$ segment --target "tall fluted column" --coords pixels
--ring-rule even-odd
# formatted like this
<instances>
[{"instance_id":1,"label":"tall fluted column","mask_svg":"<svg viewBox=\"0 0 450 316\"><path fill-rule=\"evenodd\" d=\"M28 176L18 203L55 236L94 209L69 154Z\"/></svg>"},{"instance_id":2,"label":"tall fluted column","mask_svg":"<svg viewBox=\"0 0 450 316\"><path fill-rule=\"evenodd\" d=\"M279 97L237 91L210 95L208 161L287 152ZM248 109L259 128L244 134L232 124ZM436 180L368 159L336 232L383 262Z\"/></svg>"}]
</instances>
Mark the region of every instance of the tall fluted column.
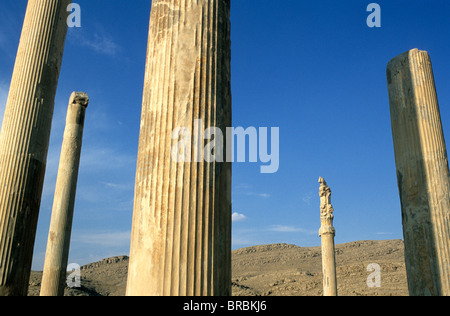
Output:
<instances>
[{"instance_id":1,"label":"tall fluted column","mask_svg":"<svg viewBox=\"0 0 450 316\"><path fill-rule=\"evenodd\" d=\"M319 192L321 204L320 203L321 219L321 227L319 231L319 236L321 237L322 251L322 260L323 282L324 296L337 296L337 280L336 271L335 248L334 238L335 236L335 228L333 227L334 211L331 202L331 190L323 178L319 178L320 187Z\"/></svg>"},{"instance_id":2,"label":"tall fluted column","mask_svg":"<svg viewBox=\"0 0 450 316\"><path fill-rule=\"evenodd\" d=\"M225 134L226 127L231 126L230 51L230 0L153 0L152 5L138 157L129 269L126 295L202 296L231 294L231 163L217 161L207 162L202 155L206 137L202 128L217 127ZM226 148L229 144L214 147L218 156L226 157ZM177 146L180 142L186 145L178 158ZM214 142L220 144L219 133L215 133Z\"/></svg>"},{"instance_id":3,"label":"tall fluted column","mask_svg":"<svg viewBox=\"0 0 450 316\"><path fill-rule=\"evenodd\" d=\"M64 292L68 261L76 191L84 125L85 114L89 101L87 94L80 92L73 92L70 98L67 114L65 131L63 141L53 204L52 216L51 220L40 294L42 296L63 296Z\"/></svg>"},{"instance_id":4,"label":"tall fluted column","mask_svg":"<svg viewBox=\"0 0 450 316\"><path fill-rule=\"evenodd\" d=\"M403 231L405 242L405 255L409 290L411 295L450 295L450 183L448 161L431 61L427 52L414 49L395 58L388 64L387 71L393 137L399 190L402 212Z\"/></svg>"},{"instance_id":5,"label":"tall fluted column","mask_svg":"<svg viewBox=\"0 0 450 316\"><path fill-rule=\"evenodd\" d=\"M28 287L37 222L43 185L55 95L61 65L67 27L66 21L68 13L66 9L71 0L29 0L26 13L8 98L0 138L0 295L26 295Z\"/></svg>"}]
</instances>

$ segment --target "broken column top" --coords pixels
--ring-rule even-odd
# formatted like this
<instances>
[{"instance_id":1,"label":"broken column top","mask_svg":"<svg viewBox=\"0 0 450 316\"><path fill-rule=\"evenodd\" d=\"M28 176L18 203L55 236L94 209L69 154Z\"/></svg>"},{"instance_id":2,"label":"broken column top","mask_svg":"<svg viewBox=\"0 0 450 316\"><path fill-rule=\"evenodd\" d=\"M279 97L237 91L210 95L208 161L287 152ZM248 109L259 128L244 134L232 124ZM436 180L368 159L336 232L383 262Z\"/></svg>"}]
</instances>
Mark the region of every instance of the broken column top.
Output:
<instances>
[{"instance_id":1,"label":"broken column top","mask_svg":"<svg viewBox=\"0 0 450 316\"><path fill-rule=\"evenodd\" d=\"M420 50L416 48L409 50L391 59L389 63L387 64L389 65L393 64L399 57L407 57L411 54L428 54L428 52L424 50ZM389 69L389 66L388 67Z\"/></svg>"},{"instance_id":2,"label":"broken column top","mask_svg":"<svg viewBox=\"0 0 450 316\"><path fill-rule=\"evenodd\" d=\"M398 73L400 68L401 70L404 66L406 61L411 59L412 56L423 55L427 57L428 59L430 58L428 52L424 50L420 50L416 48L414 48L397 56L391 60L390 61L387 66L388 74L388 83L390 83L390 72L394 75Z\"/></svg>"},{"instance_id":3,"label":"broken column top","mask_svg":"<svg viewBox=\"0 0 450 316\"><path fill-rule=\"evenodd\" d=\"M69 104L73 104L77 103L85 107L87 107L89 103L89 98L87 94L83 92L73 92L70 98L69 103Z\"/></svg>"}]
</instances>

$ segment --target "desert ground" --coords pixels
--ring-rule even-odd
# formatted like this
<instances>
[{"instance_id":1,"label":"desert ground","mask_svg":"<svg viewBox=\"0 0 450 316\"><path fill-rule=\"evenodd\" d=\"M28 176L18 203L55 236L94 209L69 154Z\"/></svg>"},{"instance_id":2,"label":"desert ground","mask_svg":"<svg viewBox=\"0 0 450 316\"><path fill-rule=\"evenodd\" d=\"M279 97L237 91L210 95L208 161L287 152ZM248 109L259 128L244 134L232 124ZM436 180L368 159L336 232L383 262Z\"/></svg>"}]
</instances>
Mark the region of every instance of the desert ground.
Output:
<instances>
[{"instance_id":1,"label":"desert ground","mask_svg":"<svg viewBox=\"0 0 450 316\"><path fill-rule=\"evenodd\" d=\"M323 296L322 283L321 260L321 247L303 247L287 244L273 244L250 247L234 250L232 255L232 284L233 296ZM336 252L338 292L338 296L407 296L408 292L404 259L404 245L402 240L386 240L384 241L358 241L336 245ZM65 296L125 296L126 281L128 266L128 256L119 256L86 265L81 268L81 287L76 289L65 288ZM33 271L30 279L29 296L39 296L42 272ZM369 287L367 281L373 281L373 270L366 270L370 264L377 264L380 268L380 287Z\"/></svg>"}]
</instances>

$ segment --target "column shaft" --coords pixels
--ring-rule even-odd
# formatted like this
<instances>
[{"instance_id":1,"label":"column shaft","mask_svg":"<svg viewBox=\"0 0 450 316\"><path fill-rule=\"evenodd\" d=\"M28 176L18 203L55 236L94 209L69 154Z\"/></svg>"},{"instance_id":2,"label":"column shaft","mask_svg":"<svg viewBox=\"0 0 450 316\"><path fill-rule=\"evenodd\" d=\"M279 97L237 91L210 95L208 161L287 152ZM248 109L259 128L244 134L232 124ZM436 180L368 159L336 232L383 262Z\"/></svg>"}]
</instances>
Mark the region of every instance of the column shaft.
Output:
<instances>
[{"instance_id":1,"label":"column shaft","mask_svg":"<svg viewBox=\"0 0 450 316\"><path fill-rule=\"evenodd\" d=\"M322 260L323 284L324 296L337 296L337 278L336 271L335 248L334 240L335 234L335 229L333 226L334 215L333 214L334 210L331 203L331 190L324 179L320 176L319 181L320 185L319 192L320 199L321 225L319 232L321 239Z\"/></svg>"},{"instance_id":2,"label":"column shaft","mask_svg":"<svg viewBox=\"0 0 450 316\"><path fill-rule=\"evenodd\" d=\"M67 16L66 7L72 1L66 0L30 0L28 3L5 112L0 139L0 295L27 295L28 285L38 216L43 185L55 96L62 58L67 27L66 20Z\"/></svg>"},{"instance_id":3,"label":"column shaft","mask_svg":"<svg viewBox=\"0 0 450 316\"><path fill-rule=\"evenodd\" d=\"M127 295L231 295L231 162L206 162L201 155L204 144L203 130L196 122L200 119L204 128L217 127L225 134L226 127L231 126L230 51L230 0L153 0L152 5L140 134L135 193L135 198L127 290ZM181 139L189 148L184 150L185 161L176 162L172 150ZM183 128L183 135L171 133L178 128ZM221 149L226 158L226 145Z\"/></svg>"},{"instance_id":4,"label":"column shaft","mask_svg":"<svg viewBox=\"0 0 450 316\"><path fill-rule=\"evenodd\" d=\"M335 252L334 235L330 233L321 235L322 251L322 262L323 280L324 296L337 296L337 284L336 269Z\"/></svg>"},{"instance_id":5,"label":"column shaft","mask_svg":"<svg viewBox=\"0 0 450 316\"><path fill-rule=\"evenodd\" d=\"M67 269L74 209L79 166L81 151L85 114L89 99L85 93L75 93L74 91L70 99L67 113L66 124L63 141L54 198L48 241L40 294L42 296L63 296L64 292Z\"/></svg>"},{"instance_id":6,"label":"column shaft","mask_svg":"<svg viewBox=\"0 0 450 316\"><path fill-rule=\"evenodd\" d=\"M393 59L387 67L387 75L396 166L402 213L403 230L405 242L405 255L410 295L450 295L450 190L448 161L431 61L427 52L414 49Z\"/></svg>"}]
</instances>

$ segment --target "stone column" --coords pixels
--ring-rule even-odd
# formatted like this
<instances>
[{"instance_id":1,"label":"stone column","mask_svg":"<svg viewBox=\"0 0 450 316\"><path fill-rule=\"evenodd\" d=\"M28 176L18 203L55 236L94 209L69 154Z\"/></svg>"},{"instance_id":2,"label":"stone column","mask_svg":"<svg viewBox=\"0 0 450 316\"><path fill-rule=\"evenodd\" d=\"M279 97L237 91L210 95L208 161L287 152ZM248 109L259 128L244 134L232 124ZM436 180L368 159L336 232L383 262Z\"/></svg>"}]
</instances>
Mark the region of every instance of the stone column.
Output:
<instances>
[{"instance_id":1,"label":"stone column","mask_svg":"<svg viewBox=\"0 0 450 316\"><path fill-rule=\"evenodd\" d=\"M322 249L322 262L323 280L324 296L337 296L337 282L336 271L335 248L334 240L335 234L335 229L333 226L333 213L334 211L331 202L331 190L323 178L319 178L320 187L319 192L321 203L320 209L321 213L321 227L319 231L319 236L321 237Z\"/></svg>"},{"instance_id":2,"label":"stone column","mask_svg":"<svg viewBox=\"0 0 450 316\"><path fill-rule=\"evenodd\" d=\"M85 114L89 101L87 94L79 92L74 92L70 98L67 114L66 123L60 159L58 175L56 185L47 247L40 294L42 296L63 296L66 278L72 226L76 191L81 150Z\"/></svg>"},{"instance_id":3,"label":"stone column","mask_svg":"<svg viewBox=\"0 0 450 316\"><path fill-rule=\"evenodd\" d=\"M231 295L231 164L220 160L209 162L205 161L202 149L205 144L202 125L206 128L217 127L225 134L226 127L231 126L230 47L230 0L153 0L152 4L138 156L135 192L135 198L127 289L127 295L190 296ZM220 135L216 132L214 140L216 155L226 157L226 146L220 146Z\"/></svg>"},{"instance_id":4,"label":"stone column","mask_svg":"<svg viewBox=\"0 0 450 316\"><path fill-rule=\"evenodd\" d=\"M412 296L431 295L450 295L450 190L448 161L431 61L427 52L414 49L395 58L388 64L387 75L396 166L402 213L403 231L405 243L405 254L409 291Z\"/></svg>"},{"instance_id":5,"label":"stone column","mask_svg":"<svg viewBox=\"0 0 450 316\"><path fill-rule=\"evenodd\" d=\"M28 287L36 229L44 178L55 95L61 65L67 27L66 21L68 14L66 9L71 0L30 0L28 4L5 112L0 138L0 295L26 295Z\"/></svg>"}]
</instances>

